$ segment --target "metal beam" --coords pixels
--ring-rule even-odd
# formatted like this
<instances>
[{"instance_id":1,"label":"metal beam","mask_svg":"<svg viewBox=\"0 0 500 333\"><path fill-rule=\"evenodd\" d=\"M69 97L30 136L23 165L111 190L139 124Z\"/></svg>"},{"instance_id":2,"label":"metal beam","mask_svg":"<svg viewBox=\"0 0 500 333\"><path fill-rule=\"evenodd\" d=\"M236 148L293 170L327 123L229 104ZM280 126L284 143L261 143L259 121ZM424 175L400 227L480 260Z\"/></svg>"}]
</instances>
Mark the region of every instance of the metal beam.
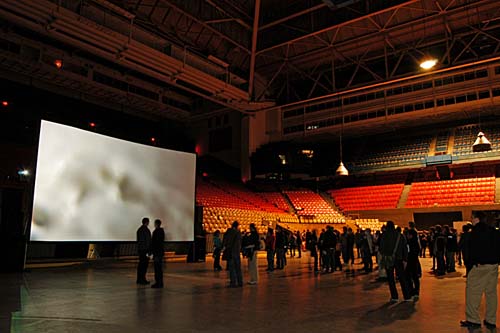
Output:
<instances>
[{"instance_id":1,"label":"metal beam","mask_svg":"<svg viewBox=\"0 0 500 333\"><path fill-rule=\"evenodd\" d=\"M460 69L472 67L484 64L492 63L500 61L500 56L490 58L486 59L463 64L427 72L399 78L387 81L372 84L346 90L308 99L271 107L263 109L260 111L281 110L292 107L299 107L299 105L305 105L309 103L315 103L313 102L321 103L331 98L350 94L361 91L366 91L367 89L380 88L401 82L419 78L430 77L437 74L449 72Z\"/></svg>"},{"instance_id":2,"label":"metal beam","mask_svg":"<svg viewBox=\"0 0 500 333\"><path fill-rule=\"evenodd\" d=\"M322 8L326 7L326 3L322 3L312 7L293 14L264 25L259 28L259 31L262 31L274 26L278 25L282 23L297 17L304 15Z\"/></svg>"},{"instance_id":3,"label":"metal beam","mask_svg":"<svg viewBox=\"0 0 500 333\"><path fill-rule=\"evenodd\" d=\"M227 16L237 23L244 27L245 29L250 30L253 28L248 24L242 20L238 18L233 17L233 15L231 15L223 8L215 3L214 1L210 0L205 0L208 4L212 6L223 14Z\"/></svg>"},{"instance_id":4,"label":"metal beam","mask_svg":"<svg viewBox=\"0 0 500 333\"><path fill-rule=\"evenodd\" d=\"M411 27L419 23L433 20L441 16L447 15L461 11L472 6L478 6L484 3L491 3L491 0L479 0L478 2L465 4L461 7L451 9L446 12L441 12L432 16L421 17L415 20L402 23L391 27L387 29L383 29L379 31L345 40L344 40L337 44L335 46L337 49L345 45L352 45L361 40L365 40L371 38L373 38L382 33L386 34L391 31L401 30L404 27ZM332 48L334 45L331 44L322 48L318 48L309 52L305 52L299 55L296 55L288 60L293 63L294 60L303 58L306 56L312 56L315 54L321 54L327 50ZM305 37L301 37L291 42L280 44L279 46L293 46L296 41L301 41ZM278 47L278 45L270 48L258 51L257 54L264 56L264 52ZM327 32L333 29L339 29L339 25L337 25L322 31ZM276 64L271 63L260 67L265 68ZM312 38L313 35L306 36Z\"/></svg>"},{"instance_id":5,"label":"metal beam","mask_svg":"<svg viewBox=\"0 0 500 333\"><path fill-rule=\"evenodd\" d=\"M378 15L395 10L399 8L404 7L422 0L410 0L395 6L389 7L379 11L375 12L344 22L328 27L300 37L278 44L272 46L261 50L256 53L261 54L277 48L282 47L288 44L292 44L294 43L314 36L320 34L336 29L336 28L345 26L357 22L364 20L370 17Z\"/></svg>"},{"instance_id":6,"label":"metal beam","mask_svg":"<svg viewBox=\"0 0 500 333\"><path fill-rule=\"evenodd\" d=\"M258 28L260 16L260 4L261 0L255 0L255 9L253 25L252 36L251 54L250 63L249 85L248 90L248 94L251 101L253 98L254 83L255 69L256 47L257 47Z\"/></svg>"},{"instance_id":7,"label":"metal beam","mask_svg":"<svg viewBox=\"0 0 500 333\"><path fill-rule=\"evenodd\" d=\"M229 37L213 27L180 8L170 1L168 0L160 0L169 6L180 14L196 22L201 25L208 30L217 35L221 38L234 45L249 54L251 53L249 49L243 45Z\"/></svg>"}]
</instances>

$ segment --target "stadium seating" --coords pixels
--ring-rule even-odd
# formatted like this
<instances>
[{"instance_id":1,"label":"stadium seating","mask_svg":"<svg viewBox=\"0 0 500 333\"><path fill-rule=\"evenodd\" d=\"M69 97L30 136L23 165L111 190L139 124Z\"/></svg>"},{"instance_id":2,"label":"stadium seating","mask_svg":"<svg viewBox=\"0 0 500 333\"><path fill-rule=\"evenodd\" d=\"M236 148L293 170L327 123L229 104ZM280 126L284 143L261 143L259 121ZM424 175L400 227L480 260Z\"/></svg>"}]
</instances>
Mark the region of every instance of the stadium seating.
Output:
<instances>
[{"instance_id":1,"label":"stadium seating","mask_svg":"<svg viewBox=\"0 0 500 333\"><path fill-rule=\"evenodd\" d=\"M377 219L355 219L354 222L358 228L362 229L364 230L369 229L372 231L379 231L386 222L382 222Z\"/></svg>"},{"instance_id":2,"label":"stadium seating","mask_svg":"<svg viewBox=\"0 0 500 333\"><path fill-rule=\"evenodd\" d=\"M203 212L203 222L204 228L208 233L212 233L218 230L224 232L231 226L232 222L236 220L240 223L240 227L242 231L248 231L251 223L255 224L259 233L261 234L265 234L269 226L274 226L277 224L284 223L289 224L298 223L297 217L286 213L273 213L256 210L250 210L221 207L204 207Z\"/></svg>"},{"instance_id":3,"label":"stadium seating","mask_svg":"<svg viewBox=\"0 0 500 333\"><path fill-rule=\"evenodd\" d=\"M249 230L249 223L255 223L258 229L259 233L265 233L268 226L274 225L278 223L285 223L289 224L298 223L297 217L277 207L257 194L248 190L241 185L222 182L206 181L198 178L196 197L197 205L203 206L203 225L206 232L211 233L217 230L223 232L236 220L241 223L241 230Z\"/></svg>"},{"instance_id":4,"label":"stadium seating","mask_svg":"<svg viewBox=\"0 0 500 333\"><path fill-rule=\"evenodd\" d=\"M432 140L434 136L427 135L420 137L404 140L399 140L388 144L386 143L382 145L369 147L369 152L360 155L360 157L356 160L349 162L349 165L355 170L385 168L422 163L428 154Z\"/></svg>"},{"instance_id":5,"label":"stadium seating","mask_svg":"<svg viewBox=\"0 0 500 333\"><path fill-rule=\"evenodd\" d=\"M288 212L292 209L291 208L283 195L279 192L260 192L262 193L258 193L258 195L268 202L270 203L282 211Z\"/></svg>"},{"instance_id":6,"label":"stadium seating","mask_svg":"<svg viewBox=\"0 0 500 333\"><path fill-rule=\"evenodd\" d=\"M344 223L345 219L341 213L336 210L329 204L318 194L309 190L304 190L300 191L286 191L285 194L287 195L294 207L303 222L308 223Z\"/></svg>"},{"instance_id":7,"label":"stadium seating","mask_svg":"<svg viewBox=\"0 0 500 333\"><path fill-rule=\"evenodd\" d=\"M405 208L412 208L442 206L458 206L490 204L494 204L495 190L495 177L480 177L478 178L458 179L452 180L425 182L419 182L413 183L407 199Z\"/></svg>"},{"instance_id":8,"label":"stadium seating","mask_svg":"<svg viewBox=\"0 0 500 333\"><path fill-rule=\"evenodd\" d=\"M467 126L456 129L454 143L453 154L459 157L478 157L484 153L472 151L472 145L475 141L480 130L479 126L473 125L471 126ZM492 152L500 152L500 126L485 126L481 128L492 145Z\"/></svg>"},{"instance_id":9,"label":"stadium seating","mask_svg":"<svg viewBox=\"0 0 500 333\"><path fill-rule=\"evenodd\" d=\"M384 209L391 209L396 208L404 186L404 184L387 184L389 185L369 186L357 187L329 190L328 192L340 209L344 211L369 210Z\"/></svg>"}]
</instances>

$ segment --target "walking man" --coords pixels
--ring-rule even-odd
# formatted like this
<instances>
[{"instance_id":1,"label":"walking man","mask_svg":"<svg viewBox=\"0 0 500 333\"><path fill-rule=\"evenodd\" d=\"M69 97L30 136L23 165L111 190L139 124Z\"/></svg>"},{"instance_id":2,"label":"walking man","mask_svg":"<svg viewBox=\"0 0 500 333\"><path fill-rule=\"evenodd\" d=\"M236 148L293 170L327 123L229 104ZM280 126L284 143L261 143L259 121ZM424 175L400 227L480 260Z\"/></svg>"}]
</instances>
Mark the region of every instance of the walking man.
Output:
<instances>
[{"instance_id":1,"label":"walking man","mask_svg":"<svg viewBox=\"0 0 500 333\"><path fill-rule=\"evenodd\" d=\"M148 254L150 253L151 249L151 232L148 227L149 225L149 218L145 217L142 220L142 225L138 229L136 233L137 245L139 258L139 262L137 268L137 277L136 282L137 284L146 285L150 283L146 278L146 276L149 260Z\"/></svg>"},{"instance_id":2,"label":"walking man","mask_svg":"<svg viewBox=\"0 0 500 333\"><path fill-rule=\"evenodd\" d=\"M489 329L496 329L497 299L498 267L500 260L500 235L499 231L487 224L486 215L482 212L475 212L472 220L473 226L467 241L464 245L468 249L469 255L468 265L471 265L467 275L466 290L466 319L460 322L461 326L471 328L477 328L481 327L481 321L479 313L479 309L483 294L485 294L486 304L486 314L484 322L485 326Z\"/></svg>"},{"instance_id":3,"label":"walking man","mask_svg":"<svg viewBox=\"0 0 500 333\"><path fill-rule=\"evenodd\" d=\"M393 221L388 221L386 225L386 231L382 234L380 242L380 250L382 257L383 266L386 268L388 281L391 297L390 302L394 303L398 301L398 294L395 282L395 274L398 276L405 302L410 300L410 294L407 282L405 271L408 259L408 249L405 237L399 232L395 228Z\"/></svg>"}]
</instances>

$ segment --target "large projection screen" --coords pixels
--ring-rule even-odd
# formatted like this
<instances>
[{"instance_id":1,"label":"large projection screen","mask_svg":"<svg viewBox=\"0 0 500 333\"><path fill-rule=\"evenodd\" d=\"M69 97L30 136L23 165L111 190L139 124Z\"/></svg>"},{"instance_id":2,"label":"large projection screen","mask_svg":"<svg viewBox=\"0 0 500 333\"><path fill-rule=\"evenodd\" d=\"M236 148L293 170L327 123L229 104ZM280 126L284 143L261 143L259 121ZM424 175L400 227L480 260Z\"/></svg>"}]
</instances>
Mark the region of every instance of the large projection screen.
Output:
<instances>
[{"instance_id":1,"label":"large projection screen","mask_svg":"<svg viewBox=\"0 0 500 333\"><path fill-rule=\"evenodd\" d=\"M196 156L192 154L142 145L42 120L40 132L31 231L31 241L136 241L136 229L140 226L143 217L150 217L150 229L155 219L162 220L168 241L193 241L194 233L195 179Z\"/></svg>"}]
</instances>

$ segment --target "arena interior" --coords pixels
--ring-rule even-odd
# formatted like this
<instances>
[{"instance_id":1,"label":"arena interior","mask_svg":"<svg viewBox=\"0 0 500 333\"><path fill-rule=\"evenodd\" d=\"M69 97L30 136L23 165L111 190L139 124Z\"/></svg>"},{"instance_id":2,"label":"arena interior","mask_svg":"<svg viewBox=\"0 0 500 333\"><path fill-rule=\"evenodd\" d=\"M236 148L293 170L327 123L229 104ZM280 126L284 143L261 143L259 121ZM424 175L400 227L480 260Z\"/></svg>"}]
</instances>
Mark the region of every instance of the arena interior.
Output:
<instances>
[{"instance_id":1,"label":"arena interior","mask_svg":"<svg viewBox=\"0 0 500 333\"><path fill-rule=\"evenodd\" d=\"M441 278L430 274L432 259L422 258L422 291L419 303L390 305L387 284L376 282L377 274L313 274L309 253L304 247L302 258L289 257L286 270L266 274L265 250L259 253L260 284L238 290L226 289L227 272L212 272L213 232L225 232L235 220L245 232L253 222L262 238L270 228L302 233L326 228L379 231L388 220L405 229L412 220L420 232L439 224L460 228L479 210L498 226L500 222L500 2L494 0L5 0L0 2L0 238L3 259L0 278L0 332L270 332L279 329L289 332L463 332L458 324L465 312L465 267ZM116 158L118 151L81 141L87 155L76 155L64 163L54 158L46 167L48 180L41 173L42 122L46 121L162 151L181 152L193 157L195 172L192 176L183 166L133 157ZM143 218L130 213L149 209L149 202L165 219L165 289L157 291L135 286L136 253L135 232ZM53 211L38 212L35 203L38 182L52 183L52 192L43 202ZM128 210L113 204L115 186L120 195L144 206ZM176 200L184 184L193 210L183 215ZM53 224L65 237L36 231L50 230L51 216L62 216L65 227ZM65 218L73 208L71 200L82 200L82 218ZM128 217L132 220L130 236L113 238ZM94 174L91 170L94 157L113 165ZM130 177L112 174L116 163L130 167ZM171 187L155 189L157 177L167 177ZM79 195L66 191L68 182L81 184ZM69 135L60 143L71 148L76 139ZM87 206L83 199L93 195L97 206ZM108 229L98 230L106 219L113 220ZM246 260L242 260L244 280L247 275Z\"/></svg>"}]
</instances>

